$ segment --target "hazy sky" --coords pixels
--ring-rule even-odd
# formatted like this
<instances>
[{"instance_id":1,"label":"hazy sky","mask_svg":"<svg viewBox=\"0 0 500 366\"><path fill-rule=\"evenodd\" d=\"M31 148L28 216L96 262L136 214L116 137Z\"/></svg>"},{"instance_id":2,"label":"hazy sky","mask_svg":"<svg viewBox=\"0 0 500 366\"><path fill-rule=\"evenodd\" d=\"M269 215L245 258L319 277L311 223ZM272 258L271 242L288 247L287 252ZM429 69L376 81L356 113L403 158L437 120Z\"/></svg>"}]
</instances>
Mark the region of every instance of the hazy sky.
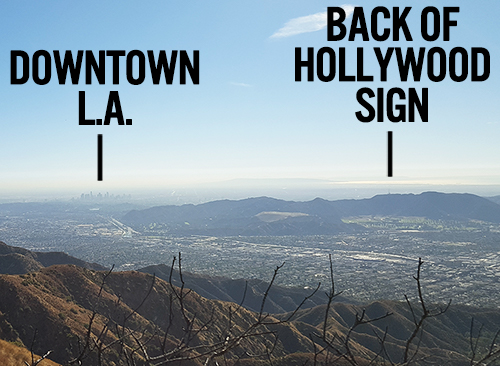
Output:
<instances>
[{"instance_id":1,"label":"hazy sky","mask_svg":"<svg viewBox=\"0 0 500 366\"><path fill-rule=\"evenodd\" d=\"M3 1L0 6L1 54L0 114L2 133L0 148L0 193L64 190L73 192L169 187L239 179L322 179L340 184L347 182L393 186L401 184L500 185L499 48L500 1L384 1L383 6L413 6L407 18L413 42L401 41L363 42L358 35L355 41L327 42L326 13L327 6L340 6L345 4L328 1L259 0L225 1L27 1ZM85 85L83 72L78 85L58 85L53 59L52 80L47 86L35 85L32 79L24 85L10 85L10 50L23 50L31 56L37 50L73 50L124 50L128 52L135 49L143 51L175 50L200 51L200 85L179 85L177 73L173 85L152 85L149 70L143 85L131 86L126 80L124 59L120 65L120 85L111 84L111 58L106 59L106 85ZM439 83L430 82L425 72L420 83L401 82L393 61L389 69L389 80L381 84L373 47L427 47L443 47L447 52L454 47L485 47L491 55L491 74L488 81L455 83L448 78ZM360 123L354 113L362 109L356 99L356 91L363 87L429 88L429 122L399 123ZM315 47L346 48L348 74L356 71L356 47L364 47L366 72L375 75L374 83L320 82L294 82L294 47ZM451 16L459 24L452 28L450 42L426 42L420 36L420 12L430 4L441 10L445 6L460 6L460 12ZM86 90L86 118L104 118L109 91L118 90L125 118L133 118L133 126L118 126L114 119L111 126L78 126L78 93ZM386 177L386 137L389 130L394 131L394 178ZM97 182L96 158L97 134L104 134L104 182ZM350 4L363 7L370 25L369 11L379 3L369 0ZM390 26L390 19L381 23Z\"/></svg>"}]
</instances>

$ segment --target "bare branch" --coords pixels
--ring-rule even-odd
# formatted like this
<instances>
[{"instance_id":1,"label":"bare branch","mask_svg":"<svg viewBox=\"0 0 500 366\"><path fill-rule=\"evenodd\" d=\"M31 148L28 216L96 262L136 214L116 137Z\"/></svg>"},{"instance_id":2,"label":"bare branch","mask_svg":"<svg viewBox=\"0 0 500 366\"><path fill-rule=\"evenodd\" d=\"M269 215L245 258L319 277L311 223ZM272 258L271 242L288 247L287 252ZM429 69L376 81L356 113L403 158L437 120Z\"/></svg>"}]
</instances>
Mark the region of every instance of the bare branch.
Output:
<instances>
[{"instance_id":1,"label":"bare branch","mask_svg":"<svg viewBox=\"0 0 500 366\"><path fill-rule=\"evenodd\" d=\"M279 270L284 266L285 262L284 261L281 265L277 266L275 270L271 280L265 292L261 303L261 307L259 313L259 322L262 318L264 310L264 306L265 304L270 290L273 285Z\"/></svg>"},{"instance_id":2,"label":"bare branch","mask_svg":"<svg viewBox=\"0 0 500 366\"><path fill-rule=\"evenodd\" d=\"M405 295L406 300L412 314L415 326L414 330L410 336L407 340L405 345L405 349L403 357L403 363L407 364L414 359L419 350L420 346L420 342L423 334L423 327L424 321L428 318L435 317L440 315L446 312L449 308L451 304L451 299L445 308L439 308L439 310L431 311L427 308L423 294L421 282L421 268L424 262L419 258L417 270L417 275L413 277L417 283L417 287L418 297L422 311L422 315L421 315L419 320L417 321L416 315L412 306L407 296ZM410 350L410 346L415 338L420 331L421 335L415 351L411 357L409 354Z\"/></svg>"}]
</instances>

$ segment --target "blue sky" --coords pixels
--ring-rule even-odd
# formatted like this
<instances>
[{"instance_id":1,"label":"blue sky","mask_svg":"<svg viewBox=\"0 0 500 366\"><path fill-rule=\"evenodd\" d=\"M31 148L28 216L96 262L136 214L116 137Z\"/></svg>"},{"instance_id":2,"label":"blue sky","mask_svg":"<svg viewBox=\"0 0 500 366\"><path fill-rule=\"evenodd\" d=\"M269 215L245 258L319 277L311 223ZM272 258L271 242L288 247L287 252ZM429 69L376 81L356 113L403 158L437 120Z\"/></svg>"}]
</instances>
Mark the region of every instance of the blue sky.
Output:
<instances>
[{"instance_id":1,"label":"blue sky","mask_svg":"<svg viewBox=\"0 0 500 366\"><path fill-rule=\"evenodd\" d=\"M413 7L407 20L414 42L363 42L359 37L354 41L328 42L321 14L330 6L340 6L344 4L326 1L244 1L150 1L146 2L128 1L9 1L1 3L0 114L3 137L0 146L0 191L3 195L57 191L75 194L85 191L124 191L138 189L167 189L189 185L198 186L233 180L317 179L337 186L358 185L400 188L411 185L444 185L458 191L464 186L500 186L500 119L498 111L500 84L498 72L500 3L490 0L479 3L467 1L359 1L350 5L363 7L367 15L375 5ZM23 85L10 85L10 50L22 50L31 55L39 49L51 51L80 50L167 50L200 51L200 84L152 85L150 81L136 87L126 83L123 61L120 84L90 85L59 85L54 77L48 85L39 86L30 81ZM419 83L402 83L393 68L387 83L294 82L294 52L295 48L346 47L350 72L356 69L355 47L365 47L366 69L379 76L372 47L442 47L446 50L456 47L485 47L491 55L491 76L483 83L445 81L433 84L425 75ZM360 123L354 115L361 108L356 100L356 90L365 87L429 88L429 123ZM460 13L452 15L459 25L451 29L451 41L424 42L420 35L420 11L430 4L440 9L446 6L460 6ZM78 93L86 90L87 118L103 118L109 91L118 89L125 118L133 118L133 126L78 126ZM96 136L101 133L104 139L104 182L96 182ZM394 178L386 177L386 133L394 130ZM106 71L111 74L111 64L108 60Z\"/></svg>"}]
</instances>

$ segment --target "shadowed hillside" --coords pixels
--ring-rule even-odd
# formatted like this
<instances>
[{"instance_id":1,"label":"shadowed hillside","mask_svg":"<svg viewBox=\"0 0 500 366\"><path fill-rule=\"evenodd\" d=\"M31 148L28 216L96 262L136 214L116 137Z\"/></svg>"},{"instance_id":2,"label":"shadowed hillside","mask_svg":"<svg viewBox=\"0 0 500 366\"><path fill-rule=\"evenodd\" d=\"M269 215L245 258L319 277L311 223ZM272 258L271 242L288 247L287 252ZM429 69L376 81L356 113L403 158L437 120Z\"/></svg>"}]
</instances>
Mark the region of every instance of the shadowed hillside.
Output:
<instances>
[{"instance_id":1,"label":"shadowed hillside","mask_svg":"<svg viewBox=\"0 0 500 366\"><path fill-rule=\"evenodd\" d=\"M183 278L186 287L192 289L202 296L209 299L228 301L237 303L250 310L259 312L264 294L268 286L267 282L257 279L232 279L225 277L215 277L187 272L183 272ZM274 285L269 291L265 305L264 311L275 314L293 311L303 300L307 296L311 293L312 289L293 288ZM171 267L163 264L150 266L142 268L137 271L154 275L168 282L171 272ZM321 304L325 304L327 300L323 293L317 292L302 305L302 308L310 308ZM172 271L172 282L177 286L181 286L178 270ZM350 299L343 297L339 297L338 300L347 303L353 303Z\"/></svg>"},{"instance_id":2,"label":"shadowed hillside","mask_svg":"<svg viewBox=\"0 0 500 366\"><path fill-rule=\"evenodd\" d=\"M10 246L0 241L0 274L23 274L41 269L41 268L59 264L72 264L80 267L97 270L104 270L107 268L95 263L89 263L62 252L34 252L23 248Z\"/></svg>"}]
</instances>

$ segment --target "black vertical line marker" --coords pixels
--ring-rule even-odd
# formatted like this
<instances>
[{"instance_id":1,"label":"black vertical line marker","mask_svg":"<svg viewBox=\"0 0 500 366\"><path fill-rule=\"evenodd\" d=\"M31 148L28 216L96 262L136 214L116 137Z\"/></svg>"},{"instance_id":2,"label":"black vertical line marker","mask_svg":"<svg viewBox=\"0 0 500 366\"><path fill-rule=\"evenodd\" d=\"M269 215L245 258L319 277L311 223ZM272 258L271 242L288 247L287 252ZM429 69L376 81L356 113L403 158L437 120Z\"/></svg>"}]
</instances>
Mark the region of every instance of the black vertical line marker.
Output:
<instances>
[{"instance_id":1,"label":"black vertical line marker","mask_svg":"<svg viewBox=\"0 0 500 366\"><path fill-rule=\"evenodd\" d=\"M393 133L392 131L388 131L388 177L392 177L393 175Z\"/></svg>"},{"instance_id":2,"label":"black vertical line marker","mask_svg":"<svg viewBox=\"0 0 500 366\"><path fill-rule=\"evenodd\" d=\"M103 156L102 147L102 134L98 134L97 137L97 180L102 182L103 178L103 166L102 161L103 159L102 154Z\"/></svg>"}]
</instances>

